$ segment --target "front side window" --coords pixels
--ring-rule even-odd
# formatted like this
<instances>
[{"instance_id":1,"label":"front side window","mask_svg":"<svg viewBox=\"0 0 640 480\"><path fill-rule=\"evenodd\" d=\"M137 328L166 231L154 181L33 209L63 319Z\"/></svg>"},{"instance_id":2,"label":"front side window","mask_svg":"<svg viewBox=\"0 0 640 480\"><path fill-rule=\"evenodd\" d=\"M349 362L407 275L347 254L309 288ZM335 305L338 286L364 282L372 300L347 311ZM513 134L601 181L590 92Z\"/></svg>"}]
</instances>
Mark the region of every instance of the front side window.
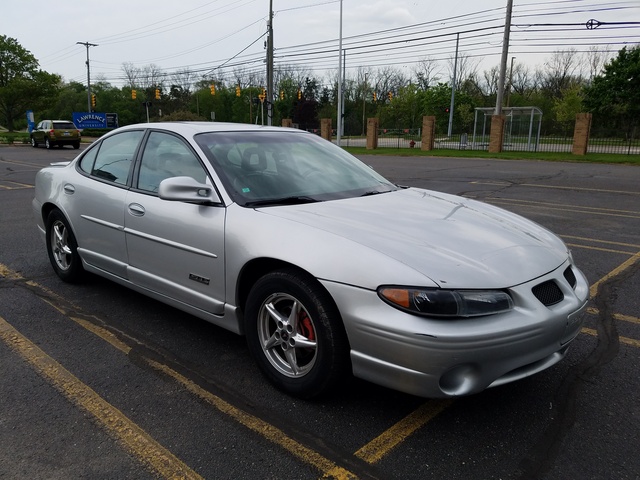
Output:
<instances>
[{"instance_id":1,"label":"front side window","mask_svg":"<svg viewBox=\"0 0 640 480\"><path fill-rule=\"evenodd\" d=\"M131 165L139 144L144 132L140 131L128 131L111 136L102 141L93 166L92 175L101 179L116 183L117 184L126 185Z\"/></svg>"},{"instance_id":2,"label":"front side window","mask_svg":"<svg viewBox=\"0 0 640 480\"><path fill-rule=\"evenodd\" d=\"M196 156L186 144L179 138L170 134L155 131L150 133L143 152L138 178L137 187L141 190L157 193L161 181L165 179L180 176L188 176L201 183L206 183L207 179L206 172Z\"/></svg>"}]
</instances>

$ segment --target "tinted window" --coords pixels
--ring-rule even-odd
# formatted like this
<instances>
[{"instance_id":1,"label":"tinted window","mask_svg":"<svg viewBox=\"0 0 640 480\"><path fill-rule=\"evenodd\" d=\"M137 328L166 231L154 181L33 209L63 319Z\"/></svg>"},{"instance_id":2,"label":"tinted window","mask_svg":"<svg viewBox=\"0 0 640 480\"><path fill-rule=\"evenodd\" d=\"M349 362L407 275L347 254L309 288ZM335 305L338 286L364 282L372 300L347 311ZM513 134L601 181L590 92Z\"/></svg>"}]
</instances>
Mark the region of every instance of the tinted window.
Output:
<instances>
[{"instance_id":1,"label":"tinted window","mask_svg":"<svg viewBox=\"0 0 640 480\"><path fill-rule=\"evenodd\" d=\"M53 128L56 129L76 129L75 125L71 122L53 122Z\"/></svg>"},{"instance_id":2,"label":"tinted window","mask_svg":"<svg viewBox=\"0 0 640 480\"><path fill-rule=\"evenodd\" d=\"M81 159L79 163L79 168L86 173L90 175L93 170L93 167L97 153L99 149L96 145L96 147L89 149Z\"/></svg>"},{"instance_id":3,"label":"tinted window","mask_svg":"<svg viewBox=\"0 0 640 480\"><path fill-rule=\"evenodd\" d=\"M131 164L138 146L143 135L143 131L128 131L107 138L101 142L92 173L96 177L122 185L126 184Z\"/></svg>"},{"instance_id":4,"label":"tinted window","mask_svg":"<svg viewBox=\"0 0 640 480\"><path fill-rule=\"evenodd\" d=\"M179 176L189 176L201 183L206 183L206 172L195 155L181 139L173 135L160 132L152 132L147 141L142 158L138 181L138 188L146 191L157 192L160 183L163 179Z\"/></svg>"}]
</instances>

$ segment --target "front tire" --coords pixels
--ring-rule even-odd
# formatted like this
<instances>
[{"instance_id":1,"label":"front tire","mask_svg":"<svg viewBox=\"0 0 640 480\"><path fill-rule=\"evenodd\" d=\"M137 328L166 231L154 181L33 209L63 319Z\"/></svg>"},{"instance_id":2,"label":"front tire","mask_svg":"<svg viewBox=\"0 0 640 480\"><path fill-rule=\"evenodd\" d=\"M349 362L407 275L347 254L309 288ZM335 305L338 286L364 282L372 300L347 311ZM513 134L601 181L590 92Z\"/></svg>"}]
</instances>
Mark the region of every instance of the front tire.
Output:
<instances>
[{"instance_id":1,"label":"front tire","mask_svg":"<svg viewBox=\"0 0 640 480\"><path fill-rule=\"evenodd\" d=\"M46 226L46 240L48 255L53 268L55 272L63 281L73 283L78 281L82 278L84 271L80 257L77 251L78 247L75 237L64 215L59 210L55 209L50 212L47 219Z\"/></svg>"},{"instance_id":2,"label":"front tire","mask_svg":"<svg viewBox=\"0 0 640 480\"><path fill-rule=\"evenodd\" d=\"M292 395L303 398L310 398L329 391L350 371L348 341L339 312L328 292L311 276L293 269L270 272L257 281L249 295L246 306L245 327L249 349L264 374L275 386Z\"/></svg>"},{"instance_id":3,"label":"front tire","mask_svg":"<svg viewBox=\"0 0 640 480\"><path fill-rule=\"evenodd\" d=\"M37 148L38 144L34 137L31 137L31 145L33 148Z\"/></svg>"}]
</instances>

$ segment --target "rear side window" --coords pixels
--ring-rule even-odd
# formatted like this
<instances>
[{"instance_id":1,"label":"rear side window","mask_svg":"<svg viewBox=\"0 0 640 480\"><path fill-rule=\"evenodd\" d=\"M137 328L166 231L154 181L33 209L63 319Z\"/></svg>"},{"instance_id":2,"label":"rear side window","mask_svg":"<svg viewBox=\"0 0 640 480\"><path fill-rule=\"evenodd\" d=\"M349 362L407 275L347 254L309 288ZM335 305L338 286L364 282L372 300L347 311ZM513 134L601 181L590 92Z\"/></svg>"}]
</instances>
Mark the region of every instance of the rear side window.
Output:
<instances>
[{"instance_id":1,"label":"rear side window","mask_svg":"<svg viewBox=\"0 0 640 480\"><path fill-rule=\"evenodd\" d=\"M102 141L93 166L91 174L96 177L118 184L125 185L127 182L131 165L141 139L143 135L143 131L129 131L114 135Z\"/></svg>"},{"instance_id":2,"label":"rear side window","mask_svg":"<svg viewBox=\"0 0 640 480\"><path fill-rule=\"evenodd\" d=\"M71 122L53 122L53 129L59 130L72 129L76 129L75 125Z\"/></svg>"}]
</instances>

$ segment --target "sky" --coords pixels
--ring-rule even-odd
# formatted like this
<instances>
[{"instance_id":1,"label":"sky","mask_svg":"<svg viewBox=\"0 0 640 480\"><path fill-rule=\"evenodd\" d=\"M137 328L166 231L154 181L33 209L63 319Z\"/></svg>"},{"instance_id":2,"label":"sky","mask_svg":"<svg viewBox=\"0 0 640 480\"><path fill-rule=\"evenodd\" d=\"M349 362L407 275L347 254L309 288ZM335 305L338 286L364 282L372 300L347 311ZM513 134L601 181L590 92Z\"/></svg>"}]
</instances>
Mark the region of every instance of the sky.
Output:
<instances>
[{"instance_id":1,"label":"sky","mask_svg":"<svg viewBox=\"0 0 640 480\"><path fill-rule=\"evenodd\" d=\"M91 81L106 81L115 86L126 85L122 64L128 63L138 68L153 65L166 74L189 69L199 78L229 78L234 68L263 73L270 0L184 0L180 2L163 2L156 0L122 0L71 2L48 2L33 0L29 2L14 2L11 9L3 8L0 17L0 34L14 38L38 60L41 70L61 75L65 81L87 82L86 56L89 52ZM354 76L358 68L380 69L391 67L411 72L421 60L428 59L445 71L455 53L456 33L460 36L459 51L477 63L481 71L500 64L507 0L333 0L273 0L275 68L285 65L311 70L318 76L337 72L340 31L340 8L342 4L342 35L347 77ZM509 57L532 68L540 67L556 51L574 47L577 51L599 48L617 52L624 44L633 45L640 42L640 0L556 0L550 1L514 0ZM586 29L586 23L590 18L602 23L597 29ZM77 42L96 44L89 48Z\"/></svg>"}]
</instances>

